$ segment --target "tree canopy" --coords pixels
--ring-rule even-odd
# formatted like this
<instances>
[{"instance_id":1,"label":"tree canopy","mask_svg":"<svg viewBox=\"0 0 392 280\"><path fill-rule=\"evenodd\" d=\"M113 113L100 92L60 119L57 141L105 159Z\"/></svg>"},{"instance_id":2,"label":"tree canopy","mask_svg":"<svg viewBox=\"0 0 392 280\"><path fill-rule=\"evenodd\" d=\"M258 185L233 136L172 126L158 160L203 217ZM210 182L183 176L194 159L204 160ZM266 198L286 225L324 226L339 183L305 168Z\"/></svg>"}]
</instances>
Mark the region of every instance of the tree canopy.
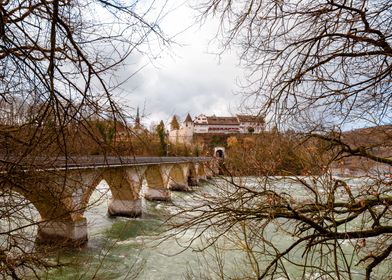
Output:
<instances>
[{"instance_id":1,"label":"tree canopy","mask_svg":"<svg viewBox=\"0 0 392 280\"><path fill-rule=\"evenodd\" d=\"M177 119L176 115L174 115L170 123L171 129L172 130L178 130L180 127L179 123Z\"/></svg>"}]
</instances>

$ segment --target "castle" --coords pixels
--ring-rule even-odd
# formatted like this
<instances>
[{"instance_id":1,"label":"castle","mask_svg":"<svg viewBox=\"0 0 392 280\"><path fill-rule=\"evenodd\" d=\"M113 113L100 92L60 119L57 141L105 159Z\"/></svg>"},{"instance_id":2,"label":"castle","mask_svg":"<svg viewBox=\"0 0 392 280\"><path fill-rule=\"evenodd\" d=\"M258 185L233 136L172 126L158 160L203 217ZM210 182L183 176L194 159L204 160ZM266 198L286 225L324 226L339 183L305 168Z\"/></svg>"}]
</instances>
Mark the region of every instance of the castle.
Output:
<instances>
[{"instance_id":1,"label":"castle","mask_svg":"<svg viewBox=\"0 0 392 280\"><path fill-rule=\"evenodd\" d=\"M181 143L188 144L192 143L193 137L196 134L215 134L248 133L259 133L263 131L265 127L265 123L262 117L246 115L238 115L230 117L208 116L202 114L197 116L193 121L189 113L179 129L172 129L169 133L169 141L172 143Z\"/></svg>"}]
</instances>

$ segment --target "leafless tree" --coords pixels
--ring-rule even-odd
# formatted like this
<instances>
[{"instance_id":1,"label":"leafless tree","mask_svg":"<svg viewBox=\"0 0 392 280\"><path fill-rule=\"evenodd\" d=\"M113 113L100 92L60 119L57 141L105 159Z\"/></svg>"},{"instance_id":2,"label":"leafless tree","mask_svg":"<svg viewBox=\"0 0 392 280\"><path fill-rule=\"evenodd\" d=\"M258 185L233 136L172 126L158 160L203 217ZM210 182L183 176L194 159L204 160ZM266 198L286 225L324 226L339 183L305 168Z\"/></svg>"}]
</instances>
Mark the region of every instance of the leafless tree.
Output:
<instances>
[{"instance_id":1,"label":"leafless tree","mask_svg":"<svg viewBox=\"0 0 392 280\"><path fill-rule=\"evenodd\" d=\"M0 170L1 216L0 227L0 274L2 278L10 277L17 279L36 273L35 268L48 266L43 260L45 252L38 252L23 243L34 239L31 230L25 230L37 224L40 220L30 218L39 214L29 214L29 203L14 192L24 193L23 184L39 166L50 165L58 156L69 160L76 141L87 146L86 138L99 143L92 120L100 119L123 123L125 127L125 122L120 105L116 102L115 93L123 81L116 78L115 72L127 62L142 56L154 56L152 49L159 51L170 43L159 27L165 5L159 6L153 1L133 1L129 2L105 0L91 1L70 1L56 0L50 1L0 0ZM79 130L84 130L82 138L75 137ZM28 170L29 176L24 177L22 170Z\"/></svg>"},{"instance_id":2,"label":"leafless tree","mask_svg":"<svg viewBox=\"0 0 392 280\"><path fill-rule=\"evenodd\" d=\"M315 121L322 117L339 124L359 118L374 122L389 119L390 91L390 64L391 48L390 44L391 28L390 16L391 3L386 1L242 1L234 3L230 1L211 1L199 8L204 9L204 17L213 14L221 17L221 32L219 38L223 44L223 50L237 45L242 49L241 62L249 70L248 83L244 84L247 94L253 98L251 105L258 105L257 109L266 114L271 113L281 122L282 116L302 115L306 113L305 118L309 119L309 110L316 115Z\"/></svg>"},{"instance_id":3,"label":"leafless tree","mask_svg":"<svg viewBox=\"0 0 392 280\"><path fill-rule=\"evenodd\" d=\"M204 17L214 16L220 18L220 31L216 36L222 47L222 52L231 48L240 49L240 62L248 71L242 89L247 99L247 109L255 110L268 118L281 129L294 128L302 135L304 140L315 138L321 140L325 157L329 159L325 166L318 166L325 171L321 175L281 177L262 177L258 179L230 178L216 185L214 191L205 194L196 206L179 211L186 218L174 227L181 232L191 228L208 241L203 249L228 239L233 240L231 250L242 249L249 268L240 277L237 269L233 275L222 269L219 278L262 279L382 279L391 277L391 217L391 148L391 116L392 38L391 1L302 0L294 1L235 1L213 0L198 6ZM357 179L339 177L335 174L351 168L348 176L357 175ZM346 130L362 126L374 127L350 132Z\"/></svg>"}]
</instances>

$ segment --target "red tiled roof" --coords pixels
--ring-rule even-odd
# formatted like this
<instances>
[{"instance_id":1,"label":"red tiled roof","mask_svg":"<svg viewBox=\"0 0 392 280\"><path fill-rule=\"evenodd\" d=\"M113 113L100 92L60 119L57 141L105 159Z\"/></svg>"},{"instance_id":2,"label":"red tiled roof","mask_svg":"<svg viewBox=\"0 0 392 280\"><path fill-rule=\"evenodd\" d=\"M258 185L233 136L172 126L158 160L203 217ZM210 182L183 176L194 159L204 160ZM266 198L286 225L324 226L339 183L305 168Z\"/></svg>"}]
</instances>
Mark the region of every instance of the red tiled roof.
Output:
<instances>
[{"instance_id":1,"label":"red tiled roof","mask_svg":"<svg viewBox=\"0 0 392 280\"><path fill-rule=\"evenodd\" d=\"M207 123L210 125L238 125L239 123L236 117L221 117L211 116L207 116Z\"/></svg>"},{"instance_id":2,"label":"red tiled roof","mask_svg":"<svg viewBox=\"0 0 392 280\"><path fill-rule=\"evenodd\" d=\"M237 115L237 117L240 123L241 122L252 122L261 124L264 123L264 119L263 118L259 116L243 115Z\"/></svg>"}]
</instances>

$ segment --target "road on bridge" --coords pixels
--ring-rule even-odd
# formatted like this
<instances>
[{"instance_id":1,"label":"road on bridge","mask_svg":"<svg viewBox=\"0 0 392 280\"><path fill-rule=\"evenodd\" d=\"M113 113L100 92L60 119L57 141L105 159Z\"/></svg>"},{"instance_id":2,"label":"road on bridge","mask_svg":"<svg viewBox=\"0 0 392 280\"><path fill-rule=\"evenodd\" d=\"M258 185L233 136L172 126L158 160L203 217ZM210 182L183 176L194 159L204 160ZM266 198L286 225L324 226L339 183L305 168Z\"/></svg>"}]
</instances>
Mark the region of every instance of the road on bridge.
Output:
<instances>
[{"instance_id":1,"label":"road on bridge","mask_svg":"<svg viewBox=\"0 0 392 280\"><path fill-rule=\"evenodd\" d=\"M84 156L80 157L76 156L71 156L67 157L38 157L30 158L32 157L18 158L16 157L0 158L0 164L3 170L8 168L17 166L23 168L46 169L44 170L53 169L59 170L70 169L85 169L107 167L127 166L154 165L176 163L184 163L191 162L195 163L200 162L207 162L213 159L210 157L138 157L126 156L128 157L120 156Z\"/></svg>"}]
</instances>

